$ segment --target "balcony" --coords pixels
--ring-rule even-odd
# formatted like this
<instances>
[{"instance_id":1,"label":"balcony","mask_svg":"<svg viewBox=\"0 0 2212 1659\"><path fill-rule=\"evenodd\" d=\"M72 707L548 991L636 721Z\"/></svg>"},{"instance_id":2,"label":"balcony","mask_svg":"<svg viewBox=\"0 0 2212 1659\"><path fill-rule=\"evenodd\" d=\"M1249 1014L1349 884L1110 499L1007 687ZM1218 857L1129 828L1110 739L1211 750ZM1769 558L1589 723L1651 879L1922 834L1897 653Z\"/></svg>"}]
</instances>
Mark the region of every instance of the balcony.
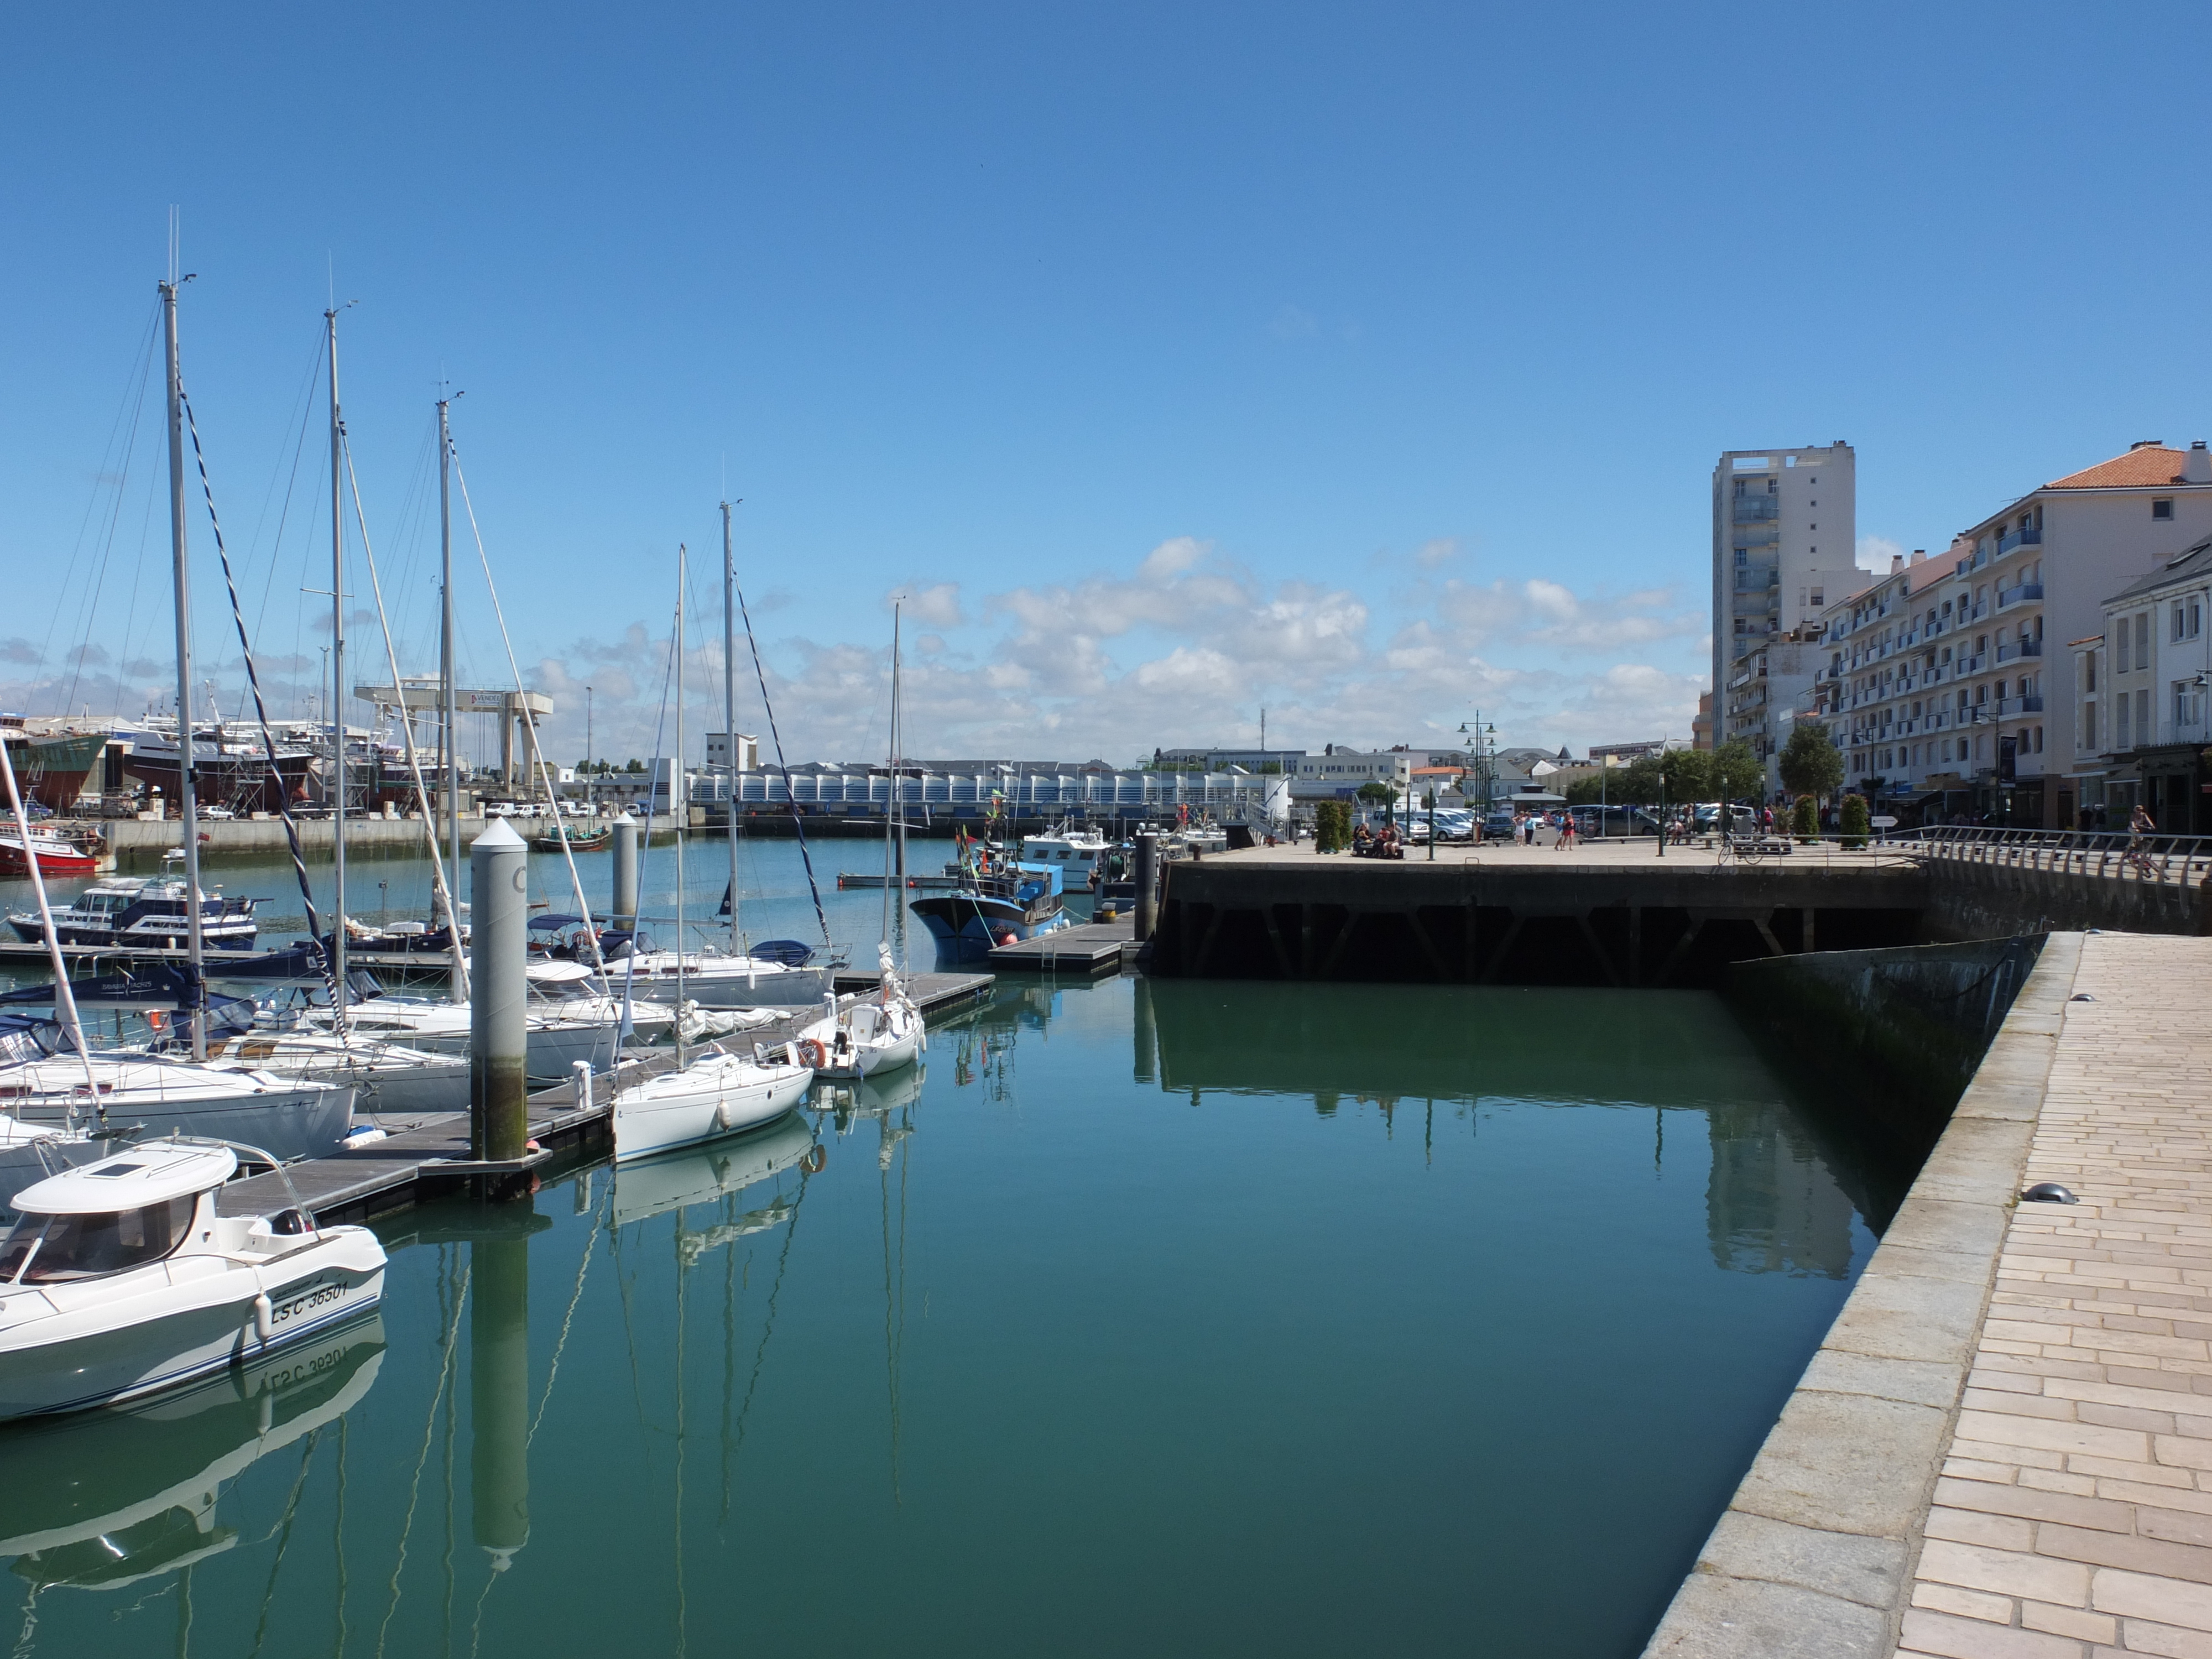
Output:
<instances>
[{"instance_id":1,"label":"balcony","mask_svg":"<svg viewBox=\"0 0 2212 1659\"><path fill-rule=\"evenodd\" d=\"M2000 557L2019 547L2039 545L2042 543L2043 536L2039 527L2016 530L2002 537L1996 544L1996 556Z\"/></svg>"},{"instance_id":2,"label":"balcony","mask_svg":"<svg viewBox=\"0 0 2212 1659\"><path fill-rule=\"evenodd\" d=\"M2040 658L2043 654L2043 641L2039 640L2016 640L2001 643L1996 651L1996 659L2000 664L2026 658Z\"/></svg>"},{"instance_id":3,"label":"balcony","mask_svg":"<svg viewBox=\"0 0 2212 1659\"><path fill-rule=\"evenodd\" d=\"M1996 609L2001 612L2014 605L2028 601L2040 601L2044 596L2044 587L2040 582L2025 582L2008 589L2000 589L1996 597Z\"/></svg>"},{"instance_id":4,"label":"balcony","mask_svg":"<svg viewBox=\"0 0 2212 1659\"><path fill-rule=\"evenodd\" d=\"M1732 521L1740 524L1774 520L1778 515L1778 497L1771 495L1745 495L1734 498Z\"/></svg>"}]
</instances>

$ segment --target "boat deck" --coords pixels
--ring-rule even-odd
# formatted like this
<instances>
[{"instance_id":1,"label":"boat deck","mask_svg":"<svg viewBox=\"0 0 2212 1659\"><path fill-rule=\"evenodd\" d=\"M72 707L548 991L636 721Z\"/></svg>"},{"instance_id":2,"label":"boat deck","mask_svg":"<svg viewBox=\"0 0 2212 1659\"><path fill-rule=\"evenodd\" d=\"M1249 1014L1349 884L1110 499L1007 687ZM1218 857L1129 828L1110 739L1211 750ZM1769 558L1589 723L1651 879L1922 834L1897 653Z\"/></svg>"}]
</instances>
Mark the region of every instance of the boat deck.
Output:
<instances>
[{"instance_id":1,"label":"boat deck","mask_svg":"<svg viewBox=\"0 0 2212 1659\"><path fill-rule=\"evenodd\" d=\"M320 1224L361 1221L439 1195L527 1183L541 1167L562 1158L604 1155L611 1150L611 1092L673 1068L677 1060L673 1048L631 1049L611 1076L593 1079L593 1103L579 1108L573 1083L536 1091L530 1097L529 1137L540 1149L513 1163L484 1163L472 1160L469 1113L380 1118L386 1139L293 1164L286 1171L301 1203ZM951 1018L987 999L994 981L989 975L927 973L910 976L908 989L929 1022ZM288 1203L283 1179L268 1174L234 1183L222 1193L218 1206L225 1213L261 1213ZM744 1053L756 1043L781 1044L822 1014L818 1007L795 1010L775 1022L686 1051L689 1057L708 1047ZM842 1002L849 1003L877 988L876 975L846 974L836 981Z\"/></svg>"}]
</instances>

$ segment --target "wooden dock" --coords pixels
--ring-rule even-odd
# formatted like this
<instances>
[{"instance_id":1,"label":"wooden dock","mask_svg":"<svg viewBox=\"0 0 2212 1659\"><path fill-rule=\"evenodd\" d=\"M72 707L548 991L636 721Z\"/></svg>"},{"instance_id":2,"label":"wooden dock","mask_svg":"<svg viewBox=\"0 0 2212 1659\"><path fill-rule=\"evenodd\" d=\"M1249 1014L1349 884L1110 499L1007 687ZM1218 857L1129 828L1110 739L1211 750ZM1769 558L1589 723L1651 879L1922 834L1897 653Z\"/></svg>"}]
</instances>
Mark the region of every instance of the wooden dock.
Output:
<instances>
[{"instance_id":1,"label":"wooden dock","mask_svg":"<svg viewBox=\"0 0 2212 1659\"><path fill-rule=\"evenodd\" d=\"M1125 955L1134 953L1133 915L1106 922L1091 922L1057 930L991 950L987 959L995 971L1045 973L1076 972L1099 975L1120 971Z\"/></svg>"},{"instance_id":2,"label":"wooden dock","mask_svg":"<svg viewBox=\"0 0 2212 1659\"><path fill-rule=\"evenodd\" d=\"M318 1223L358 1222L434 1198L466 1192L495 1198L528 1189L544 1165L585 1161L612 1153L611 1096L617 1091L675 1067L674 1048L629 1049L613 1073L592 1079L592 1103L580 1109L572 1081L532 1093L528 1137L539 1149L516 1161L489 1164L471 1159L470 1115L465 1112L382 1121L386 1139L287 1166L292 1188ZM954 1017L988 999L994 981L989 975L927 973L909 976L908 988L929 1022ZM709 1048L745 1054L756 1044L780 1046L823 1014L818 1007L794 1010L777 1021L686 1049L688 1059ZM257 1213L283 1207L288 1201L283 1178L267 1174L224 1188L218 1204L226 1213ZM844 974L835 983L847 1006L878 988L875 975Z\"/></svg>"}]
</instances>

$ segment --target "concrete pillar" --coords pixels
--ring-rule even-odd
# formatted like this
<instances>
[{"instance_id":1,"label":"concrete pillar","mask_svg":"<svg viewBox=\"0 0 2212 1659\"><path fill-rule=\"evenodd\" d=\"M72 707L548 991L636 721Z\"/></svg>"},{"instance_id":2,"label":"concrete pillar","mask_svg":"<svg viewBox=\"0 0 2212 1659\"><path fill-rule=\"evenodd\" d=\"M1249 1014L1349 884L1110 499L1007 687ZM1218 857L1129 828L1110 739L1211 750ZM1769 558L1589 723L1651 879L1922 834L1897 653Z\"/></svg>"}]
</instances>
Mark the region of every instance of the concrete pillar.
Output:
<instances>
[{"instance_id":1,"label":"concrete pillar","mask_svg":"<svg viewBox=\"0 0 2212 1659\"><path fill-rule=\"evenodd\" d=\"M473 1242L471 1250L471 1493L474 1540L490 1555L493 1571L505 1571L529 1534L527 1453L530 1413L528 1352L528 1240L523 1236Z\"/></svg>"},{"instance_id":2,"label":"concrete pillar","mask_svg":"<svg viewBox=\"0 0 2212 1659\"><path fill-rule=\"evenodd\" d=\"M1133 989L1134 1001L1133 1078L1136 1082L1148 1085L1156 1081L1158 1047L1156 1018L1152 993L1152 980L1140 975L1134 979Z\"/></svg>"},{"instance_id":3,"label":"concrete pillar","mask_svg":"<svg viewBox=\"0 0 2212 1659\"><path fill-rule=\"evenodd\" d=\"M1156 927L1158 915L1158 860L1157 835L1148 830L1136 837L1135 905L1134 938L1139 943L1150 939Z\"/></svg>"},{"instance_id":4,"label":"concrete pillar","mask_svg":"<svg viewBox=\"0 0 2212 1659\"><path fill-rule=\"evenodd\" d=\"M639 871L639 829L636 822L626 810L612 822L613 889L611 921L614 929L634 931L637 925Z\"/></svg>"},{"instance_id":5,"label":"concrete pillar","mask_svg":"<svg viewBox=\"0 0 2212 1659\"><path fill-rule=\"evenodd\" d=\"M483 1161L522 1158L527 1135L526 1031L526 846L505 819L497 819L471 846L471 1104L473 1155Z\"/></svg>"}]
</instances>

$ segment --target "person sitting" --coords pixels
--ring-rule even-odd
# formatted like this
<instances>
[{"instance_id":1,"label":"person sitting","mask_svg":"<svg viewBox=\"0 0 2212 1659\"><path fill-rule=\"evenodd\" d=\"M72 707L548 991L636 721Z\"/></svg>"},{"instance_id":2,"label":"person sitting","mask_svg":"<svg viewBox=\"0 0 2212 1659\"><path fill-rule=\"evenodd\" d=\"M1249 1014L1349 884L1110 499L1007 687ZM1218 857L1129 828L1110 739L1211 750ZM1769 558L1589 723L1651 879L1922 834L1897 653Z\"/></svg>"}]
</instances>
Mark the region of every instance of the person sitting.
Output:
<instances>
[{"instance_id":1,"label":"person sitting","mask_svg":"<svg viewBox=\"0 0 2212 1659\"><path fill-rule=\"evenodd\" d=\"M1356 825L1352 836L1352 851L1355 856L1370 856L1372 838L1366 824L1362 823Z\"/></svg>"}]
</instances>

